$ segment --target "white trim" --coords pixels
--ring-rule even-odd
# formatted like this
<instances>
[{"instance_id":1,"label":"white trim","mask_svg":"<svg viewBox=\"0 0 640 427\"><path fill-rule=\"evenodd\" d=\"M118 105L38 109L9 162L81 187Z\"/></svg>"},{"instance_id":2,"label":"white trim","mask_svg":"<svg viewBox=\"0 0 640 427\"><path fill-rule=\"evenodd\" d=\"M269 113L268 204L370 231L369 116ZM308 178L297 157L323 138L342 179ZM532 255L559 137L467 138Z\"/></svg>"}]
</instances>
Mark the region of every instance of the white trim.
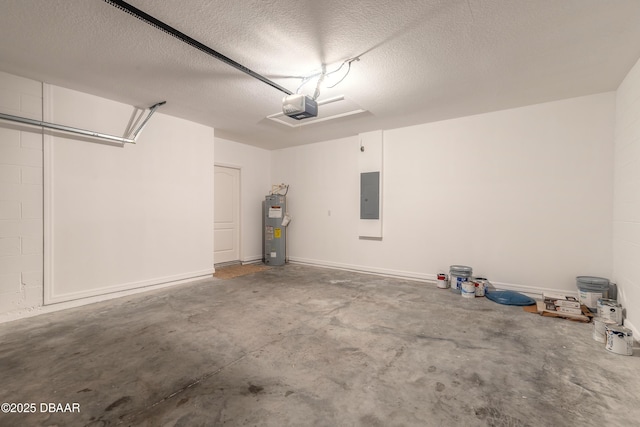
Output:
<instances>
[{"instance_id":1,"label":"white trim","mask_svg":"<svg viewBox=\"0 0 640 427\"><path fill-rule=\"evenodd\" d=\"M239 164L228 163L214 162L214 166L224 167L229 168L242 170L242 166L238 165Z\"/></svg>"},{"instance_id":2,"label":"white trim","mask_svg":"<svg viewBox=\"0 0 640 427\"><path fill-rule=\"evenodd\" d=\"M19 311L14 311L0 315L0 324L24 318L33 317L42 314L50 313L73 308L84 306L95 303L151 291L197 282L206 279L202 277L196 277L172 282L158 284L139 288L120 291L69 301L56 303L49 305L25 308Z\"/></svg>"},{"instance_id":3,"label":"white trim","mask_svg":"<svg viewBox=\"0 0 640 427\"><path fill-rule=\"evenodd\" d=\"M45 305L53 303L53 247L53 155L53 137L48 130L43 130L43 240L44 244L43 263L43 304ZM52 86L43 82L43 121L53 121L52 104Z\"/></svg>"},{"instance_id":4,"label":"white trim","mask_svg":"<svg viewBox=\"0 0 640 427\"><path fill-rule=\"evenodd\" d=\"M290 262L294 264L299 264L319 267L336 269L396 278L437 284L437 273L421 273L397 270L378 268L367 266L338 263L329 261L291 257ZM560 293L569 296L579 296L577 291L558 290L536 286L515 284L500 282L489 281L496 289L503 290L514 290L528 295L534 297L539 297L545 293L549 293L556 294Z\"/></svg>"},{"instance_id":5,"label":"white trim","mask_svg":"<svg viewBox=\"0 0 640 427\"><path fill-rule=\"evenodd\" d=\"M261 255L256 255L252 256L246 257L241 260L241 262L243 265L248 264L252 264L259 263L263 261L263 256Z\"/></svg>"},{"instance_id":6,"label":"white trim","mask_svg":"<svg viewBox=\"0 0 640 427\"><path fill-rule=\"evenodd\" d=\"M238 170L239 177L238 178L238 251L238 255L239 259L234 261L241 262L243 258L242 255L242 229L243 215L242 192L242 184L243 170L242 166L228 163L214 162L214 219L213 217L214 225L214 235L215 237L215 167L221 167ZM213 247L213 260L215 264L215 239L214 237Z\"/></svg>"},{"instance_id":7,"label":"white trim","mask_svg":"<svg viewBox=\"0 0 640 427\"><path fill-rule=\"evenodd\" d=\"M179 281L203 278L207 276L211 276L215 272L215 268L209 268L204 270L157 278L102 287L89 290L56 295L52 293L49 297L49 304L64 302L92 297L130 290L150 287Z\"/></svg>"},{"instance_id":8,"label":"white trim","mask_svg":"<svg viewBox=\"0 0 640 427\"><path fill-rule=\"evenodd\" d=\"M387 277L391 277L427 282L437 283L437 274L428 274L395 270L378 268L366 266L338 263L329 261L309 259L294 257L290 257L289 261L294 264L299 264L350 271L378 275Z\"/></svg>"}]
</instances>

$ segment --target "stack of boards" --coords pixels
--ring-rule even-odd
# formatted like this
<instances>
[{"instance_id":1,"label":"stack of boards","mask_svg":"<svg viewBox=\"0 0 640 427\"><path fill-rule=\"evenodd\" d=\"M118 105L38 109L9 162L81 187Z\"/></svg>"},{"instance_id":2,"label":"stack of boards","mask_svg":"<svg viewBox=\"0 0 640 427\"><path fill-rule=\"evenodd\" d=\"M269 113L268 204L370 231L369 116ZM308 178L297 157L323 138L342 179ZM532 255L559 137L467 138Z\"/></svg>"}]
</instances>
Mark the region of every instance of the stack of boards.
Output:
<instances>
[{"instance_id":1,"label":"stack of boards","mask_svg":"<svg viewBox=\"0 0 640 427\"><path fill-rule=\"evenodd\" d=\"M537 312L544 316L556 317L560 317L583 322L589 322L593 316L587 307L583 305L581 305L577 298L568 296L543 295L543 300L537 301Z\"/></svg>"},{"instance_id":2,"label":"stack of boards","mask_svg":"<svg viewBox=\"0 0 640 427\"><path fill-rule=\"evenodd\" d=\"M545 310L565 314L578 315L582 315L580 303L576 298L567 296L565 297L557 297L549 296L545 295L543 301L545 306Z\"/></svg>"}]
</instances>

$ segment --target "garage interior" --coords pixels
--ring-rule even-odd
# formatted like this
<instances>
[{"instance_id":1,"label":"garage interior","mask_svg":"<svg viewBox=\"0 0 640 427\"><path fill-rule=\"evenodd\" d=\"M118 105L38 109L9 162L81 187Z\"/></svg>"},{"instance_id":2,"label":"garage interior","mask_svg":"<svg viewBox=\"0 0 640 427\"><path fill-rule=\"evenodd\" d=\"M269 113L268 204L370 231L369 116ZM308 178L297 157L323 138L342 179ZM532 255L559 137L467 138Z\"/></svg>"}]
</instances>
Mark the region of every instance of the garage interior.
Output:
<instances>
[{"instance_id":1,"label":"garage interior","mask_svg":"<svg viewBox=\"0 0 640 427\"><path fill-rule=\"evenodd\" d=\"M467 298L439 286L438 277L455 265L472 266L473 276L488 278L491 291L512 291L537 299L549 294L579 298L576 276L603 277L615 285L625 327L637 340L640 321L640 2L587 0L510 2L502 0L356 1L351 2L91 0L3 1L0 17L0 375L2 379L0 425L279 425L473 425L504 426L598 424L635 425L640 416L637 341L631 358L608 350L593 338L593 323L546 317L484 298ZM298 94L318 112L298 121L288 109ZM283 196L281 206L264 206L267 195Z\"/></svg>"}]
</instances>

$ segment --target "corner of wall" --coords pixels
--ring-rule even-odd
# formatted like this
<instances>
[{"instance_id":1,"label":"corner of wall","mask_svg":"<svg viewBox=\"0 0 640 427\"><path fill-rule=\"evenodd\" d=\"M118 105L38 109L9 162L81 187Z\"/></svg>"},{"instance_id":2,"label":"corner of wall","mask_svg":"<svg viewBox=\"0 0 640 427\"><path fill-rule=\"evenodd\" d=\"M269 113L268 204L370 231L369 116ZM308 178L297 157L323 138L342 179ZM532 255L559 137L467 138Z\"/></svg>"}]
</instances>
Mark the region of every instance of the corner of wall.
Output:
<instances>
[{"instance_id":1,"label":"corner of wall","mask_svg":"<svg viewBox=\"0 0 640 427\"><path fill-rule=\"evenodd\" d=\"M25 127L8 127L3 121L0 125L0 314L4 317L10 314L34 310L43 305L43 234L42 230L43 214L42 198L43 190L43 133L40 129ZM42 116L42 83L0 72L0 88L6 96L0 111L8 114L40 120Z\"/></svg>"},{"instance_id":2,"label":"corner of wall","mask_svg":"<svg viewBox=\"0 0 640 427\"><path fill-rule=\"evenodd\" d=\"M617 283L619 291L619 301L626 310L625 326L630 327L638 337L638 326L640 326L640 264L638 260L640 256L640 189L638 185L640 180L640 122L640 65L640 59L629 72L616 91L614 167L613 234L613 280Z\"/></svg>"}]
</instances>

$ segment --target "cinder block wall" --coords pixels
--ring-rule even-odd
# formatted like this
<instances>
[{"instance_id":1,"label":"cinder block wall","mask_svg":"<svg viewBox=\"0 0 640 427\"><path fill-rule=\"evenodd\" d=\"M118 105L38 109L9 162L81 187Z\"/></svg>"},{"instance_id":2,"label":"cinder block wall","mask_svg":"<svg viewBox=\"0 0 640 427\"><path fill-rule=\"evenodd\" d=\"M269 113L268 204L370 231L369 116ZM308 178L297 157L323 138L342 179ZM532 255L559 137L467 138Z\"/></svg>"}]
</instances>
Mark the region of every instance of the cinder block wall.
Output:
<instances>
[{"instance_id":1,"label":"cinder block wall","mask_svg":"<svg viewBox=\"0 0 640 427\"><path fill-rule=\"evenodd\" d=\"M42 305L43 300L43 138L41 129L14 125L4 121L0 131L0 313ZM0 112L35 119L42 119L42 83L0 72Z\"/></svg>"}]
</instances>

